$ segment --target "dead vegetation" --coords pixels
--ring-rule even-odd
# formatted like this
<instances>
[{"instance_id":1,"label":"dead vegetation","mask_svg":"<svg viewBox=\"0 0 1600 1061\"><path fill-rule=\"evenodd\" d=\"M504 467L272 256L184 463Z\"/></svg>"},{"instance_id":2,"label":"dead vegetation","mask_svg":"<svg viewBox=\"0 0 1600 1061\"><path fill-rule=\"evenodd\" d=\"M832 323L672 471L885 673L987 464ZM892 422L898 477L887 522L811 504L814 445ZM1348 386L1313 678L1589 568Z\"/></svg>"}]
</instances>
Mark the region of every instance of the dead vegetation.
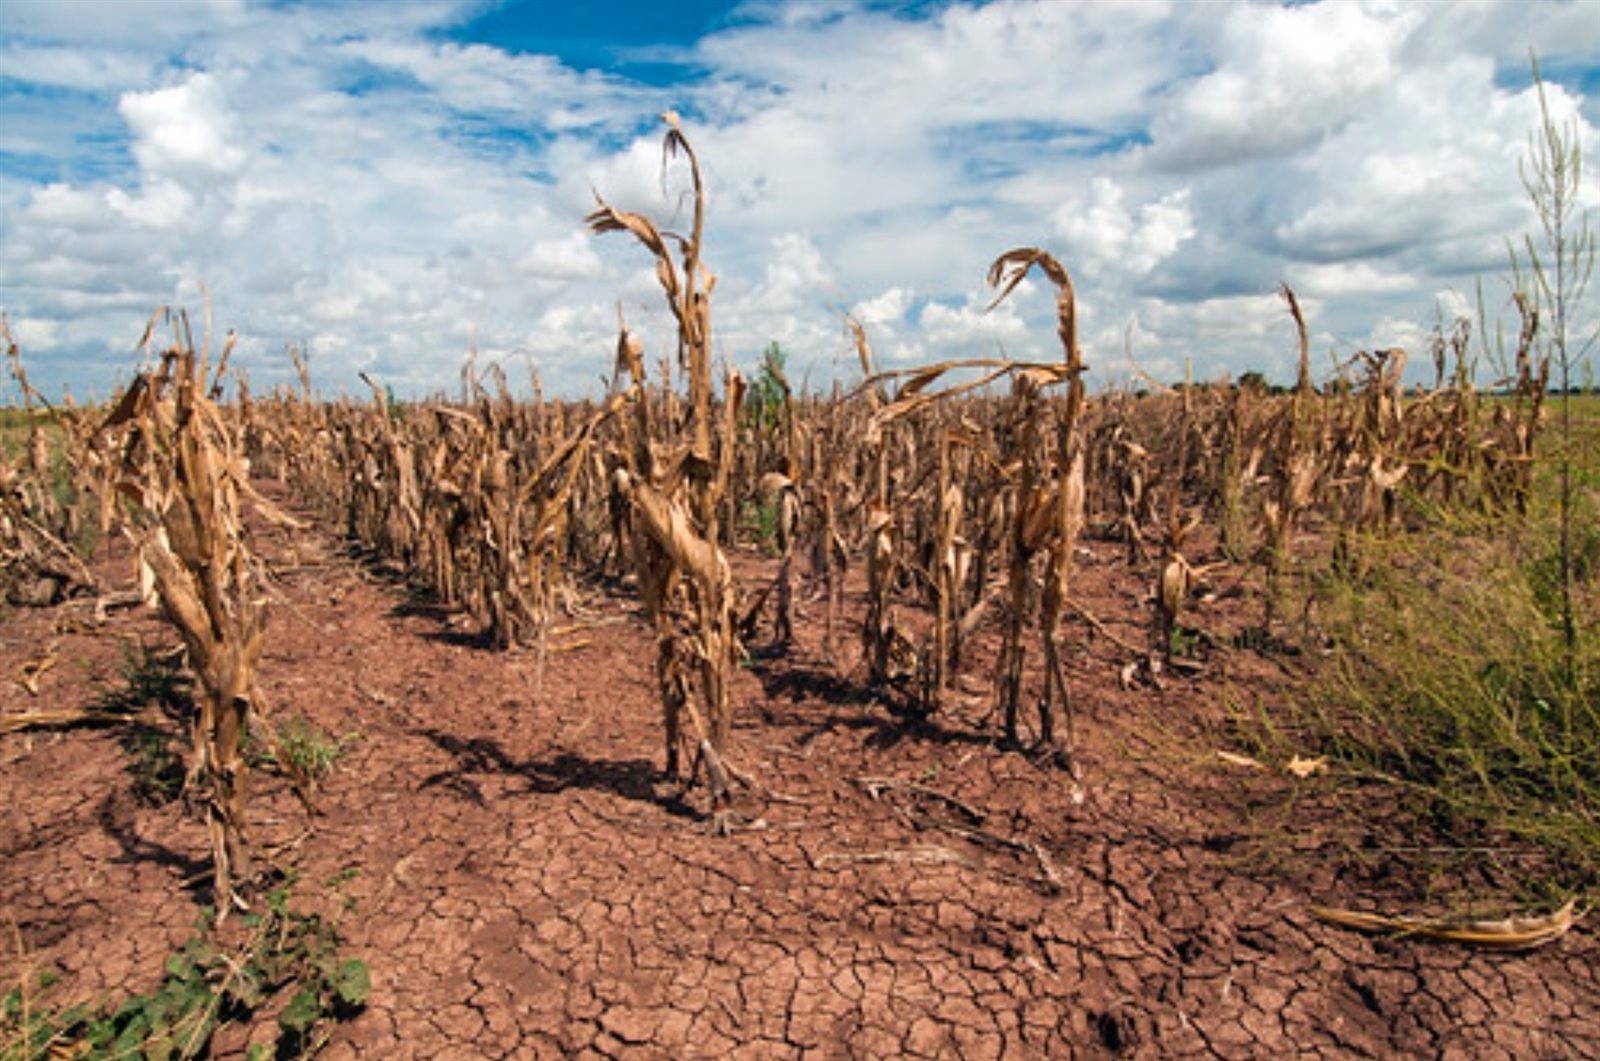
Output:
<instances>
[{"instance_id":1,"label":"dead vegetation","mask_svg":"<svg viewBox=\"0 0 1600 1061\"><path fill-rule=\"evenodd\" d=\"M181 636L199 688L184 795L203 807L212 842L214 892L219 909L249 907L247 892L253 871L246 803L249 770L240 749L261 699L255 683L268 622L264 577L247 544L243 502L254 494L238 434L217 406L233 336L212 365L209 334L197 353L186 316L171 317L173 341L159 353L159 364L138 374L100 426L109 451L117 455L116 491L127 503L124 528L165 614ZM152 352L153 326L143 345ZM264 503L266 515L286 518Z\"/></svg>"},{"instance_id":2,"label":"dead vegetation","mask_svg":"<svg viewBox=\"0 0 1600 1061\"><path fill-rule=\"evenodd\" d=\"M767 635L775 652L790 644L796 600L823 600L829 649L836 668L912 724L950 715L950 690L985 681L994 710L978 726L1075 772L1075 720L1066 664L1085 637L1107 636L1128 654L1124 682L1177 680L1206 666L1185 616L1194 596L1223 584L1260 596L1262 621L1235 646L1281 656L1330 642L1328 578L1365 578L1377 543L1430 533L1459 513L1489 520L1525 517L1538 498L1536 448L1550 363L1533 342L1539 323L1527 300L1505 395L1476 389L1467 321L1436 338L1432 389L1403 388L1404 350L1362 352L1320 387L1311 375L1306 324L1293 291L1281 289L1299 341L1298 380L1286 394L1222 381L1088 396L1072 278L1050 253L1028 247L1001 254L988 273L999 304L1035 269L1056 289L1060 362L966 359L899 372L876 372L866 329L849 319L864 381L831 397L794 393L779 361L767 366L777 394L771 417L745 415L746 382L730 368L717 389L712 356L712 274L704 260L705 199L698 159L676 116L668 113L664 153L688 166L693 226L683 235L600 200L587 222L595 233L628 233L650 254L676 329L676 361L649 375L642 340L620 321L610 393L595 403L515 398L502 371L467 362L460 400L398 401L371 378L371 401L320 399L298 354L299 387L254 396L242 379L225 401L229 345L212 364L208 338L197 351L184 316L169 318L175 334L105 412L49 406L27 383L15 345L6 336L27 430L20 456L0 450L0 551L7 588L50 582L49 592L9 589L14 603L44 604L98 588L72 543L83 526L122 530L136 546L154 591L184 641L201 693L187 787L211 824L217 896L241 903L251 867L240 742L259 706L254 677L266 633L266 576L251 553L244 511L252 475L281 479L305 506L444 608L459 610L488 647L546 652L557 621L581 622L588 584L622 579L637 595L654 630L667 777L706 775L713 823L729 829L733 781L752 778L729 761L730 674ZM1085 538L1116 540L1149 589L1146 645L1118 639L1072 599L1074 565ZM740 586L729 561L745 506L770 508L780 568L770 587ZM859 616L840 612L848 565L865 566L866 602ZM970 642L985 627L999 631L993 673L975 674ZM1593 730L1568 728L1564 755L1592 747ZM63 466L77 500L66 506L48 487ZM53 423L61 458L53 464L44 426ZM1198 562L1199 538L1215 543L1216 557ZM1043 667L1026 666L1034 642Z\"/></svg>"}]
</instances>

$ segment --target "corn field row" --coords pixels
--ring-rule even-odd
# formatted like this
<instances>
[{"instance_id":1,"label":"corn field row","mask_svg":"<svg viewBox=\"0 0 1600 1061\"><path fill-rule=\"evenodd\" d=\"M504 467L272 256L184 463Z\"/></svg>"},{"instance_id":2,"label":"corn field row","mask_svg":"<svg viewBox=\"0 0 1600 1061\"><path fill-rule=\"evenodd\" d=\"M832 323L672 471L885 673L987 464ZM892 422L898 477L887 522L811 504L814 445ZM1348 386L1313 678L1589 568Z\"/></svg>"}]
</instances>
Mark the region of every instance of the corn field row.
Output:
<instances>
[{"instance_id":1,"label":"corn field row","mask_svg":"<svg viewBox=\"0 0 1600 1061\"><path fill-rule=\"evenodd\" d=\"M267 572L252 551L248 510L288 521L251 483L277 479L303 507L471 617L492 645L544 651L552 628L578 615L596 582L625 586L640 599L655 634L666 773L693 783L703 774L716 824L724 825L733 786L750 780L729 757L730 676L750 644L791 640L797 588L822 601L827 655L898 711L921 718L938 713L981 632L993 631L1001 648L990 681L1004 740L1019 744L1027 731L1071 768L1075 723L1065 661L1078 650L1061 620L1073 606L1073 562L1085 537L1118 541L1152 593L1148 660L1160 666L1199 574L1194 543L1202 539L1262 587L1262 632L1283 628L1293 582L1359 534L1404 534L1433 508L1516 512L1528 506L1548 365L1533 353L1537 321L1525 304L1512 377L1493 400L1473 385L1467 326L1436 338L1432 387L1406 390L1404 350L1364 352L1319 387L1312 378L1305 325L1293 292L1281 291L1299 336L1299 380L1286 394L1224 382L1089 395L1070 273L1048 252L1023 248L1000 255L988 276L1000 302L1035 270L1056 290L1060 360L1034 363L976 358L899 372L877 372L866 329L846 319L861 359L860 382L825 395L794 393L777 360L768 360L759 389L730 369L714 373L711 298L716 279L702 259L705 215L698 159L672 115L664 150L688 164L696 198L691 232L682 236L600 201L588 220L594 232L628 235L651 256L676 329L676 355L647 366L644 342L620 319L610 391L599 401L515 400L500 370L467 365L459 399L395 402L376 379L362 398L323 399L296 353L299 385L257 395L228 366L231 336L213 361L209 328L197 343L183 314L158 313L146 331L143 367L120 397L100 408L50 403L28 383L17 345L5 337L28 417L26 445L0 455L0 579L13 603L42 603L102 590L74 547L87 527L128 539L138 556L143 589L180 632L201 693L187 788L212 825L217 895L241 902L250 864L240 739L249 723L267 617ZM779 559L770 582L739 584L728 555L751 546L754 513ZM853 568L864 593L844 594Z\"/></svg>"}]
</instances>

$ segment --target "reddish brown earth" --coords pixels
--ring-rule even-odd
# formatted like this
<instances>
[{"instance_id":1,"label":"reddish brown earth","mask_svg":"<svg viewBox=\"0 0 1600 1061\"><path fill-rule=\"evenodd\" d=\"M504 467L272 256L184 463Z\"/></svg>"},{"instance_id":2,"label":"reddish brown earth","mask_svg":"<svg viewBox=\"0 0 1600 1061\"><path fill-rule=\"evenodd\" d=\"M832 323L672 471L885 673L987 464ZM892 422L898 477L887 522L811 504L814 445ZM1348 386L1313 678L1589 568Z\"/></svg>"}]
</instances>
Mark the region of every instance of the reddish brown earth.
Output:
<instances>
[{"instance_id":1,"label":"reddish brown earth","mask_svg":"<svg viewBox=\"0 0 1600 1061\"><path fill-rule=\"evenodd\" d=\"M309 820L280 778L260 775L250 804L256 841L299 870L294 902L340 915L346 951L370 963L375 988L364 1014L334 1029L324 1057L727 1056L1325 1056L1600 1057L1600 948L1587 924L1541 950L1511 955L1353 934L1315 921L1306 908L1318 903L1407 912L1418 887L1385 856L1388 822L1352 833L1332 804L1350 790L1218 761L1228 704L1271 695L1274 661L1216 648L1201 674L1121 688L1127 650L1075 620L1068 627L1082 778L996 745L986 678L995 635L986 633L946 710L930 724L909 727L860 689L854 621L844 623L837 659L823 658L821 604L806 605L787 656L758 656L738 677L731 759L765 790L739 796L742 825L731 837L709 835L700 790L679 803L657 776L662 756L650 633L629 597L592 591L540 671L535 653L500 654L323 535L277 533L261 546L280 574L262 682L274 718L298 715L351 741ZM191 934L207 892L205 830L177 805L141 805L114 725L0 735L0 921L6 922L0 991L18 982L18 939L29 967L63 974L45 1002L115 998L156 985L165 956ZM125 612L95 628L88 603L9 613L0 629L0 713L81 705L118 686L119 638L176 644L155 616ZM1075 586L1079 600L1121 640L1143 644L1142 582L1111 543L1090 542ZM11 676L50 645L58 659L33 698ZM266 1018L256 1029L225 1029L213 1046L222 1057L274 1036ZM1193 622L1219 634L1238 621L1240 600L1198 606Z\"/></svg>"}]
</instances>

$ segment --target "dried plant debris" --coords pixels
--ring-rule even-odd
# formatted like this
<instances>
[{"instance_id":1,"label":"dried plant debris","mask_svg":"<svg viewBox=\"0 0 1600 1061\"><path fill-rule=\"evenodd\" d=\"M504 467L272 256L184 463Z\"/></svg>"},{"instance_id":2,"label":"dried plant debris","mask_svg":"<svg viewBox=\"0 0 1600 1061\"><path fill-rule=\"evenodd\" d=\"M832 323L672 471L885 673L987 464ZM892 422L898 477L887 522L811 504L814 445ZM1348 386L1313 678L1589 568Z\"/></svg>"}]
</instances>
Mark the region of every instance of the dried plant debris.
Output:
<instances>
[{"instance_id":1,"label":"dried plant debris","mask_svg":"<svg viewBox=\"0 0 1600 1061\"><path fill-rule=\"evenodd\" d=\"M1309 907L1309 911L1313 916L1332 924L1364 932L1451 942L1487 949L1511 951L1532 949L1559 939L1587 914L1587 910L1579 911L1574 897L1551 914L1536 916L1515 916L1492 920L1478 920L1463 918L1427 918L1408 916L1388 916L1320 906Z\"/></svg>"}]
</instances>

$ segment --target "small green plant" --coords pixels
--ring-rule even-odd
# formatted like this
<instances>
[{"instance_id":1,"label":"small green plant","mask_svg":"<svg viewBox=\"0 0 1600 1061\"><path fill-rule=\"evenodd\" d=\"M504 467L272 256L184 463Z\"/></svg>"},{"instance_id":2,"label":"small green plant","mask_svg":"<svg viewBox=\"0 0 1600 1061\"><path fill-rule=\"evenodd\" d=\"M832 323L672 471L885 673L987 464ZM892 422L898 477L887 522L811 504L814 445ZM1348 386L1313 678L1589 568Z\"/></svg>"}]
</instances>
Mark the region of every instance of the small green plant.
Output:
<instances>
[{"instance_id":1,"label":"small green plant","mask_svg":"<svg viewBox=\"0 0 1600 1061\"><path fill-rule=\"evenodd\" d=\"M364 961L340 955L337 927L317 916L290 909L290 881L268 896L264 910L245 917L243 940L228 948L220 942L212 913L203 914L195 935L167 959L162 984L150 993L130 997L111 1010L81 1004L61 1009L34 1005L36 997L54 984L56 978L48 971L27 975L0 1002L0 1061L28 1061L44 1057L182 1059L203 1056L219 1027L246 1022L272 999L291 994L279 1017L274 1057L306 1057L324 1043L330 1023L351 1018L362 1009L370 992L370 972ZM266 1056L265 1051L252 1048L252 1056Z\"/></svg>"},{"instance_id":2,"label":"small green plant","mask_svg":"<svg viewBox=\"0 0 1600 1061\"><path fill-rule=\"evenodd\" d=\"M255 769L273 771L287 777L308 812L314 812L314 805L320 786L333 771L349 746L359 739L353 732L336 738L297 714L276 727L262 719L246 735L241 747L247 762ZM266 733L259 731L262 725L272 727Z\"/></svg>"},{"instance_id":3,"label":"small green plant","mask_svg":"<svg viewBox=\"0 0 1600 1061\"><path fill-rule=\"evenodd\" d=\"M134 714L152 706L175 723L187 724L193 712L192 682L181 665L181 653L158 650L146 645L142 638L136 641L121 640L118 673L124 684L119 688L102 687L94 706L99 712Z\"/></svg>"},{"instance_id":4,"label":"small green plant","mask_svg":"<svg viewBox=\"0 0 1600 1061\"><path fill-rule=\"evenodd\" d=\"M1574 448L1574 374L1588 367L1588 358L1600 336L1600 324L1581 315L1595 266L1597 245L1588 210L1582 206L1582 147L1576 118L1559 123L1551 109L1536 55L1531 64L1539 106L1539 126L1530 134L1528 154L1519 169L1523 187L1538 219L1538 233L1525 235L1520 249L1513 243L1510 254L1516 289L1529 298L1539 323L1535 339L1559 374L1557 429L1559 441L1555 462L1557 474L1559 617L1569 672L1579 655L1575 587L1579 580L1573 550L1577 498L1574 480L1583 476Z\"/></svg>"},{"instance_id":5,"label":"small green plant","mask_svg":"<svg viewBox=\"0 0 1600 1061\"><path fill-rule=\"evenodd\" d=\"M1541 614L1553 625L1560 626L1564 621L1563 585L1569 568L1575 586L1593 582L1600 569L1600 512L1580 498L1573 503L1580 516L1570 531L1565 559L1559 541L1551 541L1524 565L1524 574L1533 590Z\"/></svg>"},{"instance_id":6,"label":"small green plant","mask_svg":"<svg viewBox=\"0 0 1600 1061\"><path fill-rule=\"evenodd\" d=\"M778 556L778 526L782 511L782 501L780 497L773 497L748 499L742 503L740 511L740 530L755 540L763 552L771 556Z\"/></svg>"},{"instance_id":7,"label":"small green plant","mask_svg":"<svg viewBox=\"0 0 1600 1061\"><path fill-rule=\"evenodd\" d=\"M134 715L153 707L178 728L186 725L193 711L189 680L180 667L177 655L155 651L143 642L122 641L119 671L123 684L120 688L102 689L95 707L99 712ZM185 779L182 749L176 734L180 731L141 721L132 725L119 741L128 758L127 768L134 780L134 795L142 802L157 806L171 802L181 794Z\"/></svg>"},{"instance_id":8,"label":"small green plant","mask_svg":"<svg viewBox=\"0 0 1600 1061\"><path fill-rule=\"evenodd\" d=\"M278 730L279 752L285 766L291 774L319 783L331 773L346 751L346 747L357 738L350 734L335 738L300 716L291 716Z\"/></svg>"},{"instance_id":9,"label":"small green plant","mask_svg":"<svg viewBox=\"0 0 1600 1061\"><path fill-rule=\"evenodd\" d=\"M152 806L161 806L176 800L182 793L185 780L185 770L181 755L171 734L155 727L141 725L131 728L122 739L121 746L129 757L127 768L134 780L134 795L142 802Z\"/></svg>"},{"instance_id":10,"label":"small green plant","mask_svg":"<svg viewBox=\"0 0 1600 1061\"><path fill-rule=\"evenodd\" d=\"M390 420L397 423L403 421L405 416L405 406L397 397L392 387L387 385L384 388L384 400L386 412Z\"/></svg>"}]
</instances>

